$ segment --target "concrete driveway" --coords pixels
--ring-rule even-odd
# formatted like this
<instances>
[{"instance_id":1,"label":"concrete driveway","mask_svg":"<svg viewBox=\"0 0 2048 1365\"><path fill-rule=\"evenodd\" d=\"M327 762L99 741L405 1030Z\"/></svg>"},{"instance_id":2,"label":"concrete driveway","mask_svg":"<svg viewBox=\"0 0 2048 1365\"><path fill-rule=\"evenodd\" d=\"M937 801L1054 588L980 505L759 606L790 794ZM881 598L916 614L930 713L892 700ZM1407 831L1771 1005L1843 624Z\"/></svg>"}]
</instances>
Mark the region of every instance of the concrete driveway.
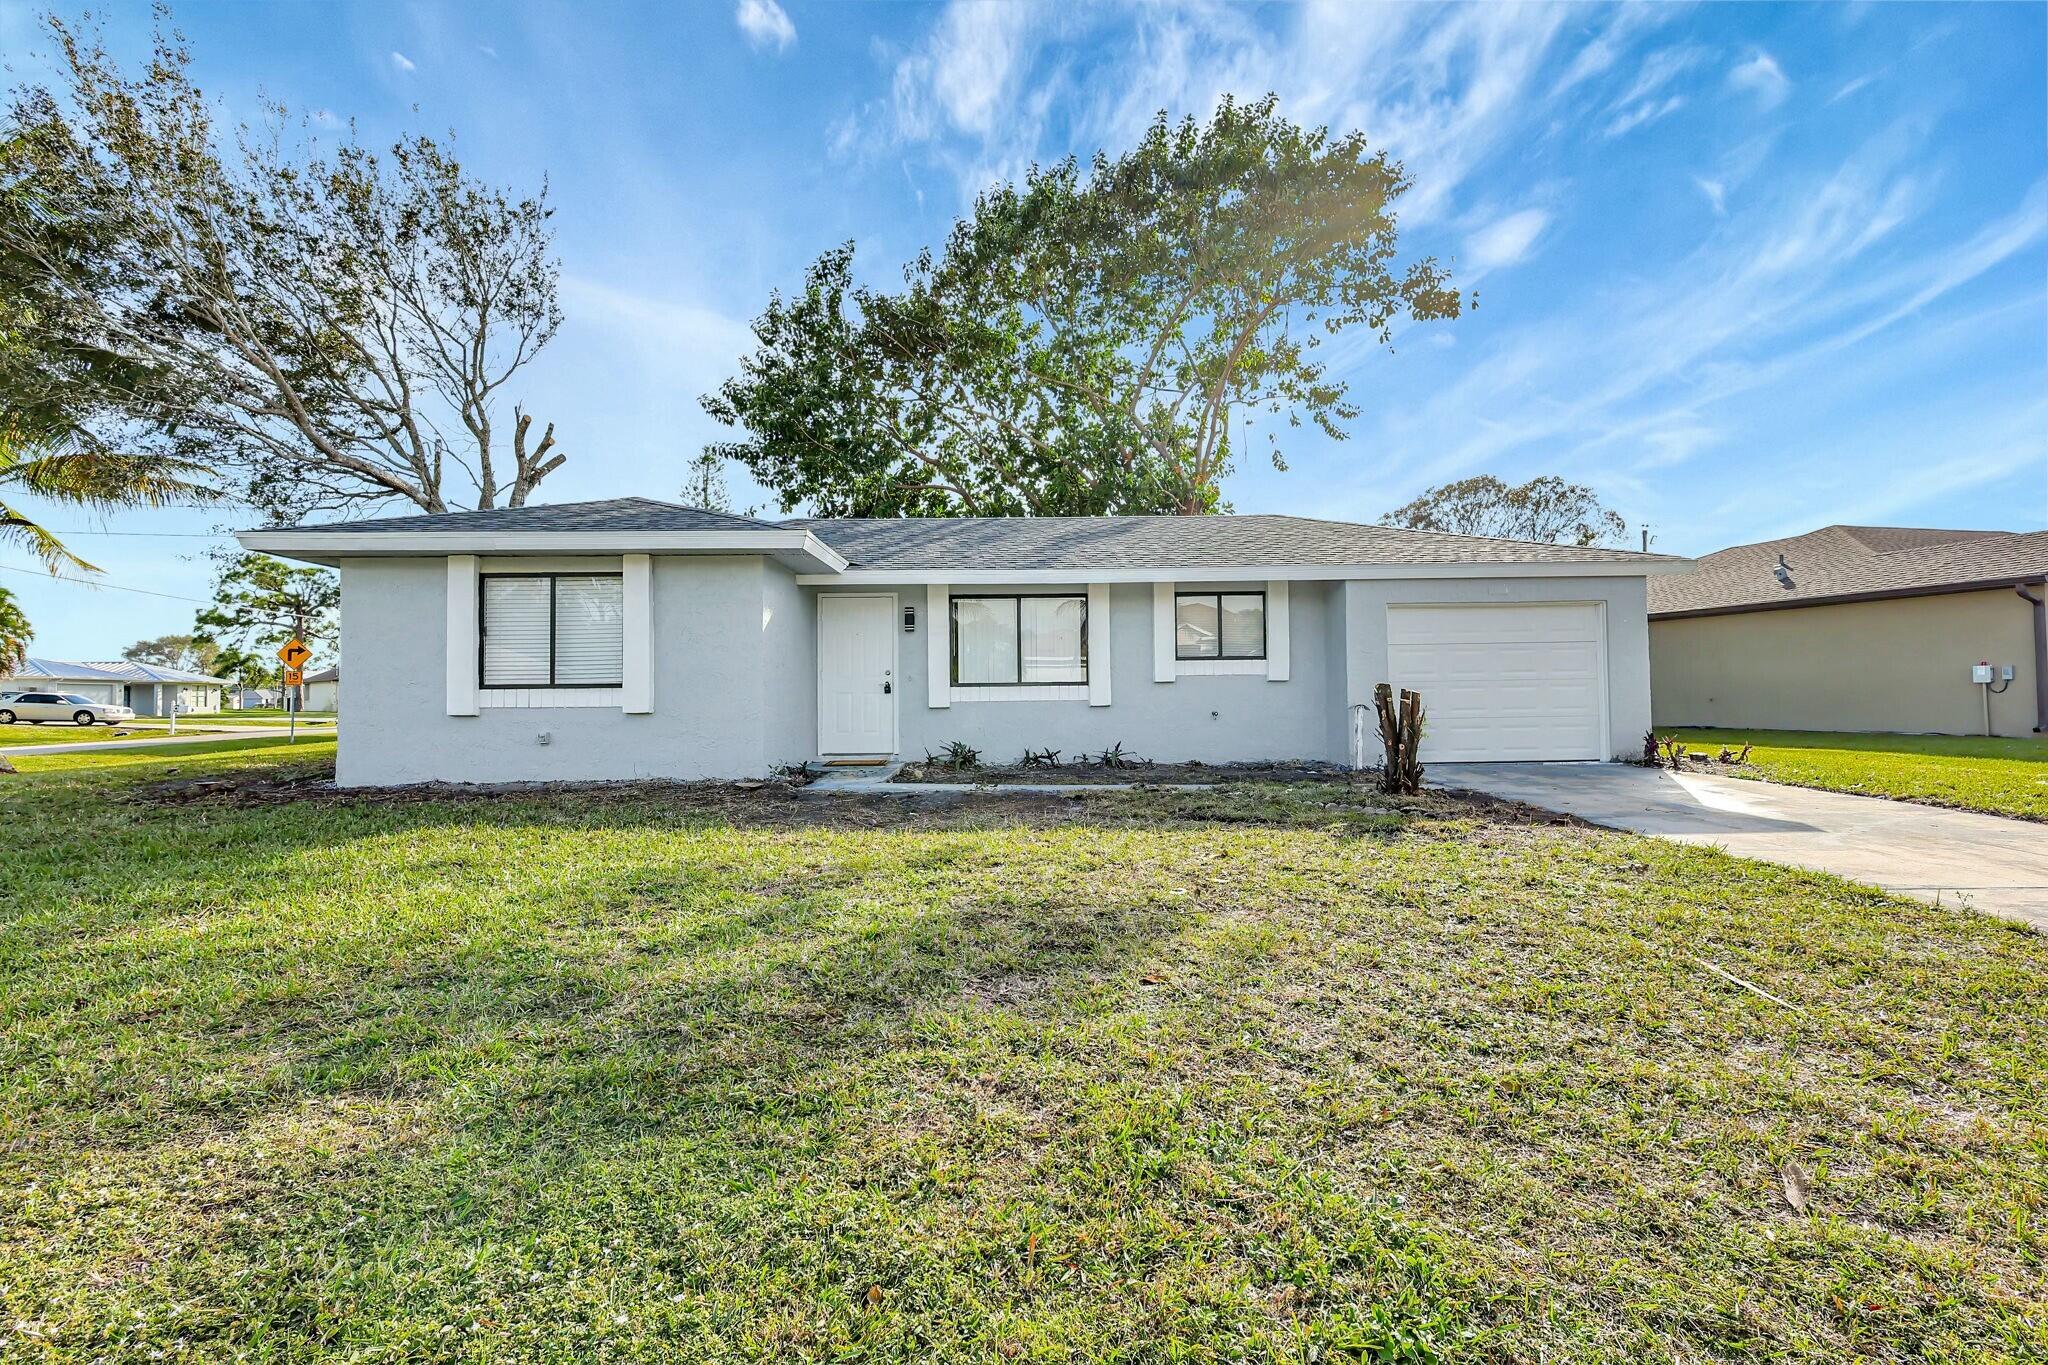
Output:
<instances>
[{"instance_id":1,"label":"concrete driveway","mask_svg":"<svg viewBox=\"0 0 2048 1365\"><path fill-rule=\"evenodd\" d=\"M1941 905L1960 906L2024 921L2048 933L2048 825L1757 781L1614 764L1435 764L1425 772L1429 785L1470 790L1576 816L1593 823L1684 842L1717 846L1733 854L1826 872Z\"/></svg>"}]
</instances>

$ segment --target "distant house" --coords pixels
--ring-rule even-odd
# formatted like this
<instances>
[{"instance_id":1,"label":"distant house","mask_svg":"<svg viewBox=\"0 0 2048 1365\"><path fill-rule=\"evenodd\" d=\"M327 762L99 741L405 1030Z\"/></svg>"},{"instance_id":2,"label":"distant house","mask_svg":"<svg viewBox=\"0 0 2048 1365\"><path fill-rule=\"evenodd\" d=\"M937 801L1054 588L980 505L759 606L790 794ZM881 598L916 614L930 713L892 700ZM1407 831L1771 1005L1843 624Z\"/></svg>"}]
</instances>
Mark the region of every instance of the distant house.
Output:
<instances>
[{"instance_id":1,"label":"distant house","mask_svg":"<svg viewBox=\"0 0 2048 1365\"><path fill-rule=\"evenodd\" d=\"M186 670L129 661L74 662L31 657L0 686L29 685L84 696L91 700L129 706L141 715L166 715L174 701L180 714L219 712L227 680Z\"/></svg>"},{"instance_id":2,"label":"distant house","mask_svg":"<svg viewBox=\"0 0 2048 1365\"><path fill-rule=\"evenodd\" d=\"M1649 579L1649 610L1654 712L1658 725L2025 736L2048 732L2048 532L2005 532L1833 525L1796 537L1733 547L1702 557L1692 572ZM1988 664L1988 685L1972 671Z\"/></svg>"},{"instance_id":3,"label":"distant house","mask_svg":"<svg viewBox=\"0 0 2048 1365\"><path fill-rule=\"evenodd\" d=\"M339 665L304 676L303 685L303 710L311 712L332 712L336 710L338 702Z\"/></svg>"}]
</instances>

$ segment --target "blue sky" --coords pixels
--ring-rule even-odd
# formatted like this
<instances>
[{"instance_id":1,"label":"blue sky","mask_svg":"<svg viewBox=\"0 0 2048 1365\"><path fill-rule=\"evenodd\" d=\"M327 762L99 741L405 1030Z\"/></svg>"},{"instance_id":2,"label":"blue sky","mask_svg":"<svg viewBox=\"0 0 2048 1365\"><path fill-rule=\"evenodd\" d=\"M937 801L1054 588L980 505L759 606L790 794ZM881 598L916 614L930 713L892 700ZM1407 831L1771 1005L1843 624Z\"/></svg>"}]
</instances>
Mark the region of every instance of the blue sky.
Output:
<instances>
[{"instance_id":1,"label":"blue sky","mask_svg":"<svg viewBox=\"0 0 2048 1365\"><path fill-rule=\"evenodd\" d=\"M556 427L572 461L543 487L546 500L675 494L687 459L718 432L695 401L728 373L770 288L792 284L819 251L852 238L865 274L886 281L917 248L936 242L978 189L1039 159L1125 147L1157 109L1205 114L1220 95L1277 93L1291 117L1364 132L1405 161L1417 184L1401 212L1404 242L1451 261L1480 304L1460 321L1406 329L1392 352L1359 340L1328 351L1365 410L1344 443L1287 431L1289 472L1248 465L1225 486L1236 509L1371 519L1433 482L1485 471L1516 479L1552 472L1591 483L1667 551L1699 552L1837 521L2036 529L2048 524L2048 41L2042 5L1602 6L881 4L711 0L695 5L180 5L202 83L233 115L269 96L383 138L408 127L453 131L473 170L509 185L552 184L568 322L518 396ZM21 594L37 625L38 653L107 658L135 638L185 628L211 577L200 555L216 513L128 514L101 523L59 512L57 526L128 533L74 538L113 583L170 597L48 583L19 552L0 551L0 579ZM0 0L0 44L16 81L41 69L32 8ZM117 52L144 51L147 8L119 4L108 21Z\"/></svg>"}]
</instances>

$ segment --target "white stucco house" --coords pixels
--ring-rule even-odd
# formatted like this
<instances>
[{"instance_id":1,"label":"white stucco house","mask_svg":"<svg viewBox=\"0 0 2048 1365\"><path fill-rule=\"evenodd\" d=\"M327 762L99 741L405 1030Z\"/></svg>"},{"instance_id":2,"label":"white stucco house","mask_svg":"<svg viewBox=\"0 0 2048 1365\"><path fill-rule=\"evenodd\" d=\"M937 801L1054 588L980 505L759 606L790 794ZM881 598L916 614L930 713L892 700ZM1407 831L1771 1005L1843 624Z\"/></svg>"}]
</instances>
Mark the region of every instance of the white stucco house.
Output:
<instances>
[{"instance_id":1,"label":"white stucco house","mask_svg":"<svg viewBox=\"0 0 2048 1365\"><path fill-rule=\"evenodd\" d=\"M960 739L997 761L1049 746L1072 754L1113 745L1160 760L1355 759L1351 714L1383 679L1425 696L1425 760L1605 760L1638 753L1651 716L1646 577L1690 568L1674 557L1464 537L1286 516L758 521L636 498L242 532L245 548L339 568L350 687L341 697L338 778L344 785L753 776L794 760L917 757Z\"/></svg>"}]
</instances>

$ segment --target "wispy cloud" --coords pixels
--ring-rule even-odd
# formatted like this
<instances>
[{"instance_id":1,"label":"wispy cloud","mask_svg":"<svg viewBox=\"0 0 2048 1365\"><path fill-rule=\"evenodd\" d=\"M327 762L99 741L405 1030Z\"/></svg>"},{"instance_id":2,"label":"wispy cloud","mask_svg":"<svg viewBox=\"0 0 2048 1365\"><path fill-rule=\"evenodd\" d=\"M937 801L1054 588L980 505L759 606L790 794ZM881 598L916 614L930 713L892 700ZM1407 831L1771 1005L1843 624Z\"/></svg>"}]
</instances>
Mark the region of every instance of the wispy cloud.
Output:
<instances>
[{"instance_id":1,"label":"wispy cloud","mask_svg":"<svg viewBox=\"0 0 2048 1365\"><path fill-rule=\"evenodd\" d=\"M1726 215L1726 186L1724 182L1695 175L1693 179L1696 186L1706 198L1715 216L1720 217Z\"/></svg>"},{"instance_id":2,"label":"wispy cloud","mask_svg":"<svg viewBox=\"0 0 2048 1365\"><path fill-rule=\"evenodd\" d=\"M1768 53L1760 49L1731 69L1727 79L1731 88L1749 93L1756 99L1759 107L1766 110L1774 108L1788 96L1791 83L1775 59Z\"/></svg>"},{"instance_id":3,"label":"wispy cloud","mask_svg":"<svg viewBox=\"0 0 2048 1365\"><path fill-rule=\"evenodd\" d=\"M797 39L796 27L776 0L739 0L735 13L735 20L751 44L757 48L774 48L779 51L788 49Z\"/></svg>"},{"instance_id":4,"label":"wispy cloud","mask_svg":"<svg viewBox=\"0 0 2048 1365\"><path fill-rule=\"evenodd\" d=\"M1832 104L1848 98L1876 81L1882 73L1870 73L1855 77L1841 85L1830 98L1828 103Z\"/></svg>"},{"instance_id":5,"label":"wispy cloud","mask_svg":"<svg viewBox=\"0 0 2048 1365\"><path fill-rule=\"evenodd\" d=\"M402 52L394 50L388 55L392 64L399 72L410 73L416 70L416 64Z\"/></svg>"},{"instance_id":6,"label":"wispy cloud","mask_svg":"<svg viewBox=\"0 0 2048 1365\"><path fill-rule=\"evenodd\" d=\"M1468 250L1473 270L1480 273L1513 265L1525 259L1551 221L1548 211L1532 208L1513 213L1490 224L1473 233L1468 240Z\"/></svg>"},{"instance_id":7,"label":"wispy cloud","mask_svg":"<svg viewBox=\"0 0 2048 1365\"><path fill-rule=\"evenodd\" d=\"M1675 80L1699 64L1707 54L1695 45L1680 45L1651 52L1642 60L1628 88L1609 104L1604 136L1612 139L1668 116L1684 106L1685 95L1664 93Z\"/></svg>"},{"instance_id":8,"label":"wispy cloud","mask_svg":"<svg viewBox=\"0 0 2048 1365\"><path fill-rule=\"evenodd\" d=\"M1016 78L1032 46L1029 37L1036 15L1028 4L953 3L947 7L931 37L898 63L893 74L891 94L897 130L912 141L947 132L986 136L993 131L997 112L1013 97Z\"/></svg>"}]
</instances>

